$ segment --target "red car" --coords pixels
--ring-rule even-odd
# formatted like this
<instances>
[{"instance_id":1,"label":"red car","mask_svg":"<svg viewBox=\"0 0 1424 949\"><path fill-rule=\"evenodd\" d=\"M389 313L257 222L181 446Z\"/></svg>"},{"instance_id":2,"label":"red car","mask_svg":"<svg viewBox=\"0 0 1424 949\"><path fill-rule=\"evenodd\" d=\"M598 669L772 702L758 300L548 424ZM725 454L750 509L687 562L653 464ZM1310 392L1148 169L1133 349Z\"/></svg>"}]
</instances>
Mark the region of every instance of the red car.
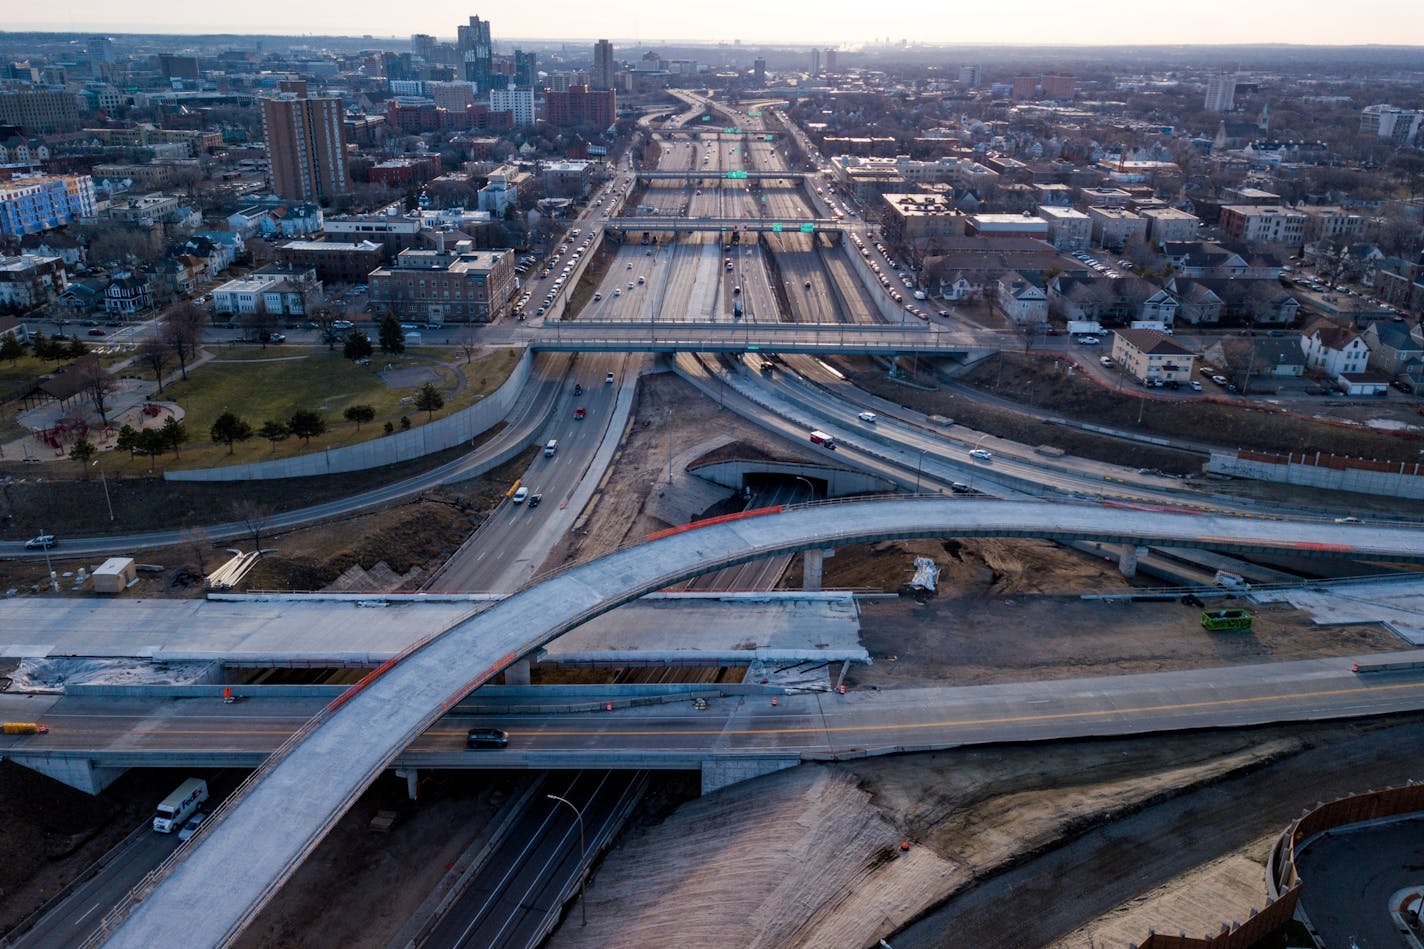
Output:
<instances>
[{"instance_id":1,"label":"red car","mask_svg":"<svg viewBox=\"0 0 1424 949\"><path fill-rule=\"evenodd\" d=\"M100 337L106 336L106 332L104 330L95 328L97 329L91 329L87 331L87 335L91 336Z\"/></svg>"},{"instance_id":2,"label":"red car","mask_svg":"<svg viewBox=\"0 0 1424 949\"><path fill-rule=\"evenodd\" d=\"M573 420L584 420L586 415L586 407L579 406L575 409L573 415Z\"/></svg>"}]
</instances>

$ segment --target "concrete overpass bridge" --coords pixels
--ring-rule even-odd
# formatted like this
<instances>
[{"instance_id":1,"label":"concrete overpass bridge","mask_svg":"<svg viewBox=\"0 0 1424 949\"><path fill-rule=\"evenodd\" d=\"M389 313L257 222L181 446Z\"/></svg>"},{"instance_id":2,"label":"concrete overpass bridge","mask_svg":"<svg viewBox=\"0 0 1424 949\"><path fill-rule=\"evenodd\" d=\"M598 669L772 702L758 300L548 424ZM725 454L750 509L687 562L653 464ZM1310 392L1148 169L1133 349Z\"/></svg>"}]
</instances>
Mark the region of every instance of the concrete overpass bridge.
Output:
<instances>
[{"instance_id":1,"label":"concrete overpass bridge","mask_svg":"<svg viewBox=\"0 0 1424 949\"><path fill-rule=\"evenodd\" d=\"M601 223L604 231L645 232L683 232L687 233L706 232L779 233L824 233L839 235L845 231L845 223L828 218L773 220L769 218L702 218L662 216L630 217L613 218Z\"/></svg>"},{"instance_id":2,"label":"concrete overpass bridge","mask_svg":"<svg viewBox=\"0 0 1424 949\"><path fill-rule=\"evenodd\" d=\"M960 359L985 352L986 347L973 339L972 334L918 324L899 325L762 323L743 320L739 322L596 322L579 320L546 325L529 345L536 350L559 352L641 352L674 353L684 352L719 353L765 352L783 354L930 355Z\"/></svg>"},{"instance_id":3,"label":"concrete overpass bridge","mask_svg":"<svg viewBox=\"0 0 1424 949\"><path fill-rule=\"evenodd\" d=\"M822 504L689 530L573 567L534 583L478 615L439 630L335 700L275 752L181 850L103 925L112 946L221 945L241 932L370 783L408 747L475 690L527 654L590 619L644 595L713 570L776 555L876 540L954 536L996 536L1209 548L1230 551L1424 563L1424 529L1176 514L1087 505L952 500L938 498ZM794 727L767 736L772 745L804 732ZM1017 685L1002 698L1019 711Z\"/></svg>"},{"instance_id":4,"label":"concrete overpass bridge","mask_svg":"<svg viewBox=\"0 0 1424 949\"><path fill-rule=\"evenodd\" d=\"M793 171L780 171L752 170L727 172L719 170L715 171L689 169L684 171L670 170L637 171L634 176L641 181L697 181L720 182L744 180L752 181L790 180L803 181L812 173Z\"/></svg>"}]
</instances>

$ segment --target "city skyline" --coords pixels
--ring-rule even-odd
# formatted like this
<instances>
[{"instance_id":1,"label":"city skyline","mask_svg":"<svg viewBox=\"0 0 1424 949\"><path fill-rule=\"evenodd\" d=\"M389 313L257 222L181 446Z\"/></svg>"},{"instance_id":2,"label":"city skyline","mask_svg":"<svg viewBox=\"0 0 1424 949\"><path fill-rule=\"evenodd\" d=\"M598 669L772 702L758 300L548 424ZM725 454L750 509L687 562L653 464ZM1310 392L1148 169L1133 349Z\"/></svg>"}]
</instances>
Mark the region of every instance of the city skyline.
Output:
<instances>
[{"instance_id":1,"label":"city skyline","mask_svg":"<svg viewBox=\"0 0 1424 949\"><path fill-rule=\"evenodd\" d=\"M869 22L860 8L793 0L770 7L743 0L720 2L713 17L693 18L675 7L622 0L561 8L555 18L539 7L494 7L443 0L423 6L417 15L376 5L354 8L324 0L294 9L273 0L258 0L215 14L175 0L151 0L128 17L115 18L113 5L93 0L70 0L60 21L49 8L32 7L11 13L8 30L181 34L315 34L398 39L422 32L453 39L455 28L473 14L494 21L496 36L506 42L518 40L589 42L602 36L621 42L771 43L792 46L833 44L849 47L904 39L934 45L986 43L1006 46L1050 43L1063 46L1295 44L1306 45L1424 45L1424 9L1409 0L1362 0L1342 16L1340 4L1298 4L1285 19L1278 7L1251 8L1216 0L1203 0L1188 16L1167 24L1156 8L1125 8L1108 17L1085 17L1048 0L1025 0L1010 19L989 8L956 9L951 15L928 0L908 0L896 9L894 18Z\"/></svg>"}]
</instances>

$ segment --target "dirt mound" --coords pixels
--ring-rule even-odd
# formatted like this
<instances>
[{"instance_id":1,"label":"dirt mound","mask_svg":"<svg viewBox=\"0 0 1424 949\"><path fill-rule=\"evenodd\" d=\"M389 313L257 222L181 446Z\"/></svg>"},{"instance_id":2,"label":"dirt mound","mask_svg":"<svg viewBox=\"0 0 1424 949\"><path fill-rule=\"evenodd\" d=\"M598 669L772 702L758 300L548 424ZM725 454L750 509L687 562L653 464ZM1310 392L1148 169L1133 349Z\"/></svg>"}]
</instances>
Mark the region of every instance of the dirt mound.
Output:
<instances>
[{"instance_id":1,"label":"dirt mound","mask_svg":"<svg viewBox=\"0 0 1424 949\"><path fill-rule=\"evenodd\" d=\"M1000 597L1023 594L1054 594L1082 590L1086 585L1097 588L1127 586L1113 566L1085 555L1080 555L1047 541L984 538L961 539L950 538L939 540L899 540L843 547L824 562L823 585L834 588L893 592L912 577L915 557L930 557L940 569L940 596ZM783 580L783 588L800 588L801 564L796 560Z\"/></svg>"}]
</instances>

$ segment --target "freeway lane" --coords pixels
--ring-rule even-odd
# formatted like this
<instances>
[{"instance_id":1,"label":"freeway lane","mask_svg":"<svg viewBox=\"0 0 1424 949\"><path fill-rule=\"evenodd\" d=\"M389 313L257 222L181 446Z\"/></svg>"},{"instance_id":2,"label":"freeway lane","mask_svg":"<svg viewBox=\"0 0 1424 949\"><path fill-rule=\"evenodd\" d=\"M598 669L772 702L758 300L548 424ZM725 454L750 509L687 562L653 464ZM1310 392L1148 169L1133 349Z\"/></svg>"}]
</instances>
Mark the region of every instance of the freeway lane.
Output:
<instances>
[{"instance_id":1,"label":"freeway lane","mask_svg":"<svg viewBox=\"0 0 1424 949\"><path fill-rule=\"evenodd\" d=\"M1424 708L1424 672L1358 676L1348 670L1358 656L1305 661L1052 681L834 694L779 695L772 690L735 689L700 712L689 702L583 713L450 715L428 728L401 757L402 762L445 767L582 767L585 763L635 757L647 766L694 767L705 758L773 755L820 759L984 743L1029 741L1350 717ZM50 735L0 737L0 751L22 760L29 754L81 753L102 763L163 754L201 753L214 762L248 763L274 749L326 703L319 698L254 698L226 706L218 698L130 701L117 710L100 698L63 698L45 712ZM465 751L463 734L474 724L493 724L510 732L510 748L497 753Z\"/></svg>"}]
</instances>

